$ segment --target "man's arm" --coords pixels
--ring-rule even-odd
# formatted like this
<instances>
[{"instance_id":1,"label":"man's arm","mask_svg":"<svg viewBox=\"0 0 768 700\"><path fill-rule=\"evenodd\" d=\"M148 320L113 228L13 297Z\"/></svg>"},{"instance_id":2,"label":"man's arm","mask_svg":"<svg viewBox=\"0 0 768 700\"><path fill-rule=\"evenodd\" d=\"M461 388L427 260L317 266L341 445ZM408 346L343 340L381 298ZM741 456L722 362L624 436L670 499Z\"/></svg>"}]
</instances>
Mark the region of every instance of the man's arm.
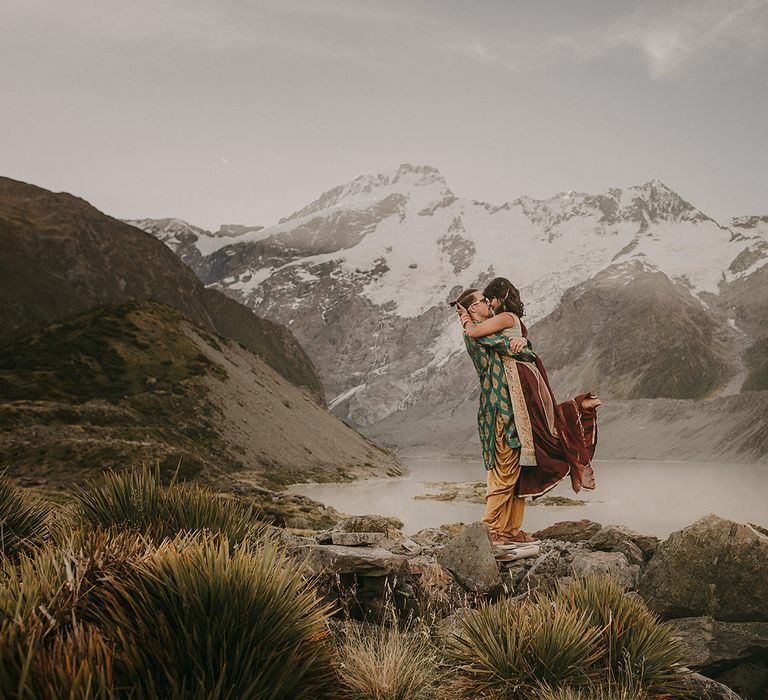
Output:
<instances>
[{"instance_id":1,"label":"man's arm","mask_svg":"<svg viewBox=\"0 0 768 700\"><path fill-rule=\"evenodd\" d=\"M483 372L486 370L489 359L489 354L488 350L482 347L473 339L466 335L463 335L463 337L467 351L474 366L479 376L482 376Z\"/></svg>"},{"instance_id":2,"label":"man's arm","mask_svg":"<svg viewBox=\"0 0 768 700\"><path fill-rule=\"evenodd\" d=\"M524 348L518 352L514 353L510 350L510 342L511 338L503 333L496 333L491 335L470 339L473 342L483 347L497 351L499 354L511 356L522 361L529 361L533 359L535 355L530 347L530 340L522 339L528 341L529 348Z\"/></svg>"}]
</instances>

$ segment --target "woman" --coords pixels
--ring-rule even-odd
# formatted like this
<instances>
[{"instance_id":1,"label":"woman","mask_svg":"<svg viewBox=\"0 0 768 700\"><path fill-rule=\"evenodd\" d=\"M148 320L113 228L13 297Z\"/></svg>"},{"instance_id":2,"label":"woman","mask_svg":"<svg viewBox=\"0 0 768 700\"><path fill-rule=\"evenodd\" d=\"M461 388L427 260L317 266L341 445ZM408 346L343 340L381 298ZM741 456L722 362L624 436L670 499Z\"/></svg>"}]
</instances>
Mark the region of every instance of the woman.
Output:
<instances>
[{"instance_id":1,"label":"woman","mask_svg":"<svg viewBox=\"0 0 768 700\"><path fill-rule=\"evenodd\" d=\"M489 525L495 545L514 544L534 541L521 528L524 511L525 496L537 497L547 492L569 474L575 491L595 488L591 462L596 442L596 408L601 401L588 393L559 405L555 402L543 365L527 345L527 330L521 320L523 306L516 288L505 278L495 278L484 291L466 290L456 302L465 333L465 343L481 380L481 397L478 420L485 465L488 471L485 522ZM502 397L492 397L499 383L504 383ZM509 416L502 410L508 404Z\"/></svg>"}]
</instances>

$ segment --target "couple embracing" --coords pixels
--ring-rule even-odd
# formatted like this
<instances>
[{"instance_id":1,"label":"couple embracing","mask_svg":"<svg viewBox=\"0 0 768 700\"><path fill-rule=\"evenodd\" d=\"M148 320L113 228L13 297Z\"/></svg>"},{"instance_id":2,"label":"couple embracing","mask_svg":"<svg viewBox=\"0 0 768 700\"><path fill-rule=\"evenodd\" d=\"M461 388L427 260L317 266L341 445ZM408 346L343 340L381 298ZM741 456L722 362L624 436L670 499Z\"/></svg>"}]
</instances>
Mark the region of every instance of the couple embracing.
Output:
<instances>
[{"instance_id":1,"label":"couple embracing","mask_svg":"<svg viewBox=\"0 0 768 700\"><path fill-rule=\"evenodd\" d=\"M524 307L517 289L506 278L494 278L484 290L467 289L451 304L459 312L466 348L480 378L480 401L478 413L478 426L487 476L486 506L483 520L489 528L493 544L500 547L536 542L522 527L526 497L540 497L569 475L573 490L595 489L595 482L591 465L597 438L597 407L601 402L591 393L582 394L561 404L556 404L544 367L527 338L527 330L521 319Z\"/></svg>"}]
</instances>

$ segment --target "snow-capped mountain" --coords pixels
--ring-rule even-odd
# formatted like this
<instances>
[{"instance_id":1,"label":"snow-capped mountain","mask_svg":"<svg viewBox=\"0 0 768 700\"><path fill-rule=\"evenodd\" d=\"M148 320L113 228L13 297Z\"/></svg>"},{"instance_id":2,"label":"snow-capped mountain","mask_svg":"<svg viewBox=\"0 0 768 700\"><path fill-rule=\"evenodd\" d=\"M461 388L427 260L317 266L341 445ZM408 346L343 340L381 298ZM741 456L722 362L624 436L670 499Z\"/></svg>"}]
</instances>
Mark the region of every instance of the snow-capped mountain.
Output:
<instances>
[{"instance_id":1,"label":"snow-capped mountain","mask_svg":"<svg viewBox=\"0 0 768 700\"><path fill-rule=\"evenodd\" d=\"M201 279L205 280L206 256L208 250L216 250L220 245L220 239L225 238L228 244L234 239L247 233L261 231L262 226L222 225L217 233L213 233L190 224L178 218L166 218L164 219L146 219L124 220L129 224L150 233L165 244L179 256L184 263L193 268Z\"/></svg>"},{"instance_id":2,"label":"snow-capped mountain","mask_svg":"<svg viewBox=\"0 0 768 700\"><path fill-rule=\"evenodd\" d=\"M388 173L360 176L321 195L318 199L273 225L232 236L207 233L193 227L169 237L167 228L146 220L131 222L166 241L194 268L200 277L250 306L259 314L288 325L314 359L334 410L359 425L369 425L411 407L425 412L457 388L470 395L475 377L465 361L459 327L446 303L463 288L480 286L498 274L510 278L522 290L528 326L551 317L532 331L535 345L550 349L552 366L566 387L587 375L572 364L585 367L613 341L620 327L622 348L655 333L686 336L655 352L697 354L696 361L647 362L629 352L610 364L610 375L594 376L606 396L700 398L722 389L740 370L739 353L760 334L751 312L740 318L740 287L768 272L768 217L740 217L721 225L657 180L626 189L612 188L598 194L566 192L541 201L523 196L497 206L456 196L436 168L406 164ZM579 314L607 314L599 322L580 325L601 335L568 363L568 351L580 329ZM634 318L609 302L623 288L644 290ZM690 381L669 381L675 371L692 373ZM728 310L719 303L728 290L735 301ZM652 380L663 365L663 381Z\"/></svg>"}]
</instances>

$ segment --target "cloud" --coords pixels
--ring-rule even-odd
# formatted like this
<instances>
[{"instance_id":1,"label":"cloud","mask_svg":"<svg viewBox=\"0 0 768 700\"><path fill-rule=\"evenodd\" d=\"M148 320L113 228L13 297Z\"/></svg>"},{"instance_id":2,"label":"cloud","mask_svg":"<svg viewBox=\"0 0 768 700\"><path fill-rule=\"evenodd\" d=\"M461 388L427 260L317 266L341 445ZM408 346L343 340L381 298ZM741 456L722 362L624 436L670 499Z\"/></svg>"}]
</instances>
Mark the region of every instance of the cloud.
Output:
<instances>
[{"instance_id":1,"label":"cloud","mask_svg":"<svg viewBox=\"0 0 768 700\"><path fill-rule=\"evenodd\" d=\"M606 50L620 46L634 47L645 55L651 77L656 78L676 72L701 55L719 51L728 51L744 56L751 56L765 51L768 47L765 38L768 27L768 0L742 0L738 2L723 2L719 0L688 2L683 6L671 5L668 12L655 16L648 16L642 11L616 25L606 45Z\"/></svg>"},{"instance_id":2,"label":"cloud","mask_svg":"<svg viewBox=\"0 0 768 700\"><path fill-rule=\"evenodd\" d=\"M728 53L730 57L746 60L760 56L768 52L768 0L690 0L685 3L644 3L632 14L600 24L589 23L572 29L567 33L553 33L548 36L526 36L501 40L491 37L459 42L452 49L479 63L498 66L512 72L527 72L546 69L567 62L582 62L597 59L619 50L633 50L640 53L646 62L650 78L656 79L678 73L701 57L717 52Z\"/></svg>"},{"instance_id":3,"label":"cloud","mask_svg":"<svg viewBox=\"0 0 768 700\"><path fill-rule=\"evenodd\" d=\"M612 4L610 18L595 17L601 6L585 2L585 12L574 13L571 0L528 13L527 19L520 20L518 3L481 3L470 13L456 3L433 4L399 0L384 3L349 0L166 0L160 3L149 0L80 0L63 4L54 0L7 0L9 27L17 26L3 38L21 55L35 36L41 46L60 46L62 52L78 46L115 47L142 54L183 52L207 56L232 55L284 58L373 67L392 71L411 70L415 62L443 63L448 56L517 73L539 71L574 62L595 60L620 51L633 51L644 59L650 77L655 79L677 74L703 56L719 52L741 61L760 56L768 50L768 0L648 0Z\"/></svg>"}]
</instances>

